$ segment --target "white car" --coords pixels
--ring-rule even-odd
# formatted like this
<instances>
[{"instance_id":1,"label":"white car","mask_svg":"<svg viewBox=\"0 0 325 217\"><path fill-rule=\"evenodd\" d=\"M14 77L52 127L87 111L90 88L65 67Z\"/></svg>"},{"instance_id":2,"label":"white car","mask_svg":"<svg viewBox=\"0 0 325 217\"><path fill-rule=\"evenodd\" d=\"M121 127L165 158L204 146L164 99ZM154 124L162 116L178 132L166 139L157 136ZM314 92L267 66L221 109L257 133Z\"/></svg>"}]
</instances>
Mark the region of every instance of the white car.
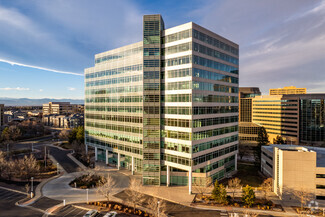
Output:
<instances>
[{"instance_id":1,"label":"white car","mask_svg":"<svg viewBox=\"0 0 325 217\"><path fill-rule=\"evenodd\" d=\"M96 210L90 210L82 217L92 217L96 216L97 213L98 215L98 211Z\"/></svg>"},{"instance_id":2,"label":"white car","mask_svg":"<svg viewBox=\"0 0 325 217\"><path fill-rule=\"evenodd\" d=\"M112 211L110 212L105 214L104 217L116 217L117 213L118 212Z\"/></svg>"}]
</instances>

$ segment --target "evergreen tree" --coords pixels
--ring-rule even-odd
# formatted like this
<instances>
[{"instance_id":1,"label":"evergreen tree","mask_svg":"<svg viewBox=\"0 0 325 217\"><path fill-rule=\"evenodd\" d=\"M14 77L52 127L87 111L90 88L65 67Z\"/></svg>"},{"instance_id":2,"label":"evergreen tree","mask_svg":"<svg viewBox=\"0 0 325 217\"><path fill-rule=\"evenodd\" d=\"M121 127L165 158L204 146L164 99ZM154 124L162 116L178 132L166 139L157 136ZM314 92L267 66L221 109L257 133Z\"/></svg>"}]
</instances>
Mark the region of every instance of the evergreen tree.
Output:
<instances>
[{"instance_id":1,"label":"evergreen tree","mask_svg":"<svg viewBox=\"0 0 325 217\"><path fill-rule=\"evenodd\" d=\"M252 187L248 185L245 186L247 187L243 187L242 190L242 200L245 204L246 205L249 207L251 207L255 202L256 196L255 198L255 193Z\"/></svg>"},{"instance_id":2,"label":"evergreen tree","mask_svg":"<svg viewBox=\"0 0 325 217\"><path fill-rule=\"evenodd\" d=\"M268 135L264 127L261 127L258 134L258 139L257 137L258 144L255 148L254 151L255 158L255 162L256 166L260 166L261 160L261 147L268 144L269 143L268 136Z\"/></svg>"},{"instance_id":3,"label":"evergreen tree","mask_svg":"<svg viewBox=\"0 0 325 217\"><path fill-rule=\"evenodd\" d=\"M277 136L274 140L273 138L273 144L286 144L286 142L283 138L282 136L278 135Z\"/></svg>"},{"instance_id":4,"label":"evergreen tree","mask_svg":"<svg viewBox=\"0 0 325 217\"><path fill-rule=\"evenodd\" d=\"M212 195L211 195L214 200L218 203L226 203L228 202L227 197L227 193L226 189L223 185L218 183L218 182L217 180L214 184L214 187L212 191Z\"/></svg>"}]
</instances>

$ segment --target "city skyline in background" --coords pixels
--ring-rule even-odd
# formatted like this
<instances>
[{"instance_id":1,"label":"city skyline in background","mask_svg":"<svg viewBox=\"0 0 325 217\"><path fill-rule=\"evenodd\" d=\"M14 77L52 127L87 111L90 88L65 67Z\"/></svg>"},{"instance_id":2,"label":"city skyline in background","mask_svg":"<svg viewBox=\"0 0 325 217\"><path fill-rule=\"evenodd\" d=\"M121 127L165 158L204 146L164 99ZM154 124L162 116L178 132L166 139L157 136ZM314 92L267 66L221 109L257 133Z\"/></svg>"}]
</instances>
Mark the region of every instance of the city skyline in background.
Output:
<instances>
[{"instance_id":1,"label":"city skyline in background","mask_svg":"<svg viewBox=\"0 0 325 217\"><path fill-rule=\"evenodd\" d=\"M143 14L161 13L168 24L167 28L192 21L209 29L239 44L240 48L240 86L260 86L263 93L267 93L269 88L289 86L306 87L308 92L325 92L325 75L322 71L325 65L323 60L325 45L325 1L272 1L264 2L253 0L243 2L225 1L188 1L180 2L166 1L162 2L141 0L136 2L126 1L99 1L94 4L87 1L70 2L58 1L32 1L27 3L23 1L0 1L0 28L4 30L0 37L0 44L2 48L0 52L0 97L27 98L61 98L84 99L84 82L83 69L93 65L93 54L116 48L122 45L141 41L142 34L141 23Z\"/></svg>"}]
</instances>

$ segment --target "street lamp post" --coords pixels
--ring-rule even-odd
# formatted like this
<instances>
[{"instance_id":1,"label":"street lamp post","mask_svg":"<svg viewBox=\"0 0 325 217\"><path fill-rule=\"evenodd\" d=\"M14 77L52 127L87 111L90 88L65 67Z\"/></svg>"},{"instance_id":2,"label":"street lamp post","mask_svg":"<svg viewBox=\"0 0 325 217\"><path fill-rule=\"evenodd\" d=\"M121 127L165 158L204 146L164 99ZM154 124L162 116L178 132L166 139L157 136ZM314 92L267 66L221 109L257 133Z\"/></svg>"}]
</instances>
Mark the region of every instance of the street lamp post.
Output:
<instances>
[{"instance_id":1,"label":"street lamp post","mask_svg":"<svg viewBox=\"0 0 325 217\"><path fill-rule=\"evenodd\" d=\"M158 217L160 216L160 212L159 207L160 201L156 202L158 203Z\"/></svg>"},{"instance_id":2,"label":"street lamp post","mask_svg":"<svg viewBox=\"0 0 325 217\"><path fill-rule=\"evenodd\" d=\"M57 165L57 174L59 174L59 166L58 168L59 164L58 162Z\"/></svg>"},{"instance_id":3,"label":"street lamp post","mask_svg":"<svg viewBox=\"0 0 325 217\"><path fill-rule=\"evenodd\" d=\"M33 186L33 181L34 177L31 177L31 198L33 198L33 189L34 191Z\"/></svg>"},{"instance_id":4,"label":"street lamp post","mask_svg":"<svg viewBox=\"0 0 325 217\"><path fill-rule=\"evenodd\" d=\"M88 198L89 194L88 196L89 192L89 189L87 188L86 190L87 194L87 204L89 204L89 196Z\"/></svg>"},{"instance_id":5,"label":"street lamp post","mask_svg":"<svg viewBox=\"0 0 325 217\"><path fill-rule=\"evenodd\" d=\"M32 143L32 153L34 151L33 146L34 143Z\"/></svg>"}]
</instances>

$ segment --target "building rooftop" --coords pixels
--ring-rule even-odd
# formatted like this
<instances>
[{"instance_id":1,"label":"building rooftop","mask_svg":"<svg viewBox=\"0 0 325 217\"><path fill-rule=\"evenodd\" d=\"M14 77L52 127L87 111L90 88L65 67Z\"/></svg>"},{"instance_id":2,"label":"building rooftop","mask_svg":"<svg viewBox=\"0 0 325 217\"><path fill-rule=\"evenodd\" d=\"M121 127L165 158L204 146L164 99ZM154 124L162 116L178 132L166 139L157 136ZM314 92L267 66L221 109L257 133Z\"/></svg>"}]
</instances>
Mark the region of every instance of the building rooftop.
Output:
<instances>
[{"instance_id":1,"label":"building rooftop","mask_svg":"<svg viewBox=\"0 0 325 217\"><path fill-rule=\"evenodd\" d=\"M271 145L264 146L262 147L273 153L274 147L276 147L282 150L286 151L290 151L307 152L316 152L317 156L317 167L325 167L325 148L317 147L305 146L291 145L273 144Z\"/></svg>"}]
</instances>

